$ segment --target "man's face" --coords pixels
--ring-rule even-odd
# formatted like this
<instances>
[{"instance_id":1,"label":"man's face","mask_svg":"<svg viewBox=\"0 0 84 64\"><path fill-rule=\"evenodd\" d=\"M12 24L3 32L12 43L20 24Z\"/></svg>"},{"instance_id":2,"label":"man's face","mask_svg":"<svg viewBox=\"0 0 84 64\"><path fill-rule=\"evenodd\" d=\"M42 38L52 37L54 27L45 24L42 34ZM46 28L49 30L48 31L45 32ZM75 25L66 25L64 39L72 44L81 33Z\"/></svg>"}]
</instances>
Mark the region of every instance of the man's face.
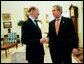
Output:
<instances>
[{"instance_id":1,"label":"man's face","mask_svg":"<svg viewBox=\"0 0 84 64\"><path fill-rule=\"evenodd\" d=\"M33 15L35 19L37 19L39 15L39 10L37 8L35 11L34 9Z\"/></svg>"},{"instance_id":2,"label":"man's face","mask_svg":"<svg viewBox=\"0 0 84 64\"><path fill-rule=\"evenodd\" d=\"M56 9L56 7L53 7L52 12L52 13L55 18L59 18L61 16L61 12Z\"/></svg>"}]
</instances>

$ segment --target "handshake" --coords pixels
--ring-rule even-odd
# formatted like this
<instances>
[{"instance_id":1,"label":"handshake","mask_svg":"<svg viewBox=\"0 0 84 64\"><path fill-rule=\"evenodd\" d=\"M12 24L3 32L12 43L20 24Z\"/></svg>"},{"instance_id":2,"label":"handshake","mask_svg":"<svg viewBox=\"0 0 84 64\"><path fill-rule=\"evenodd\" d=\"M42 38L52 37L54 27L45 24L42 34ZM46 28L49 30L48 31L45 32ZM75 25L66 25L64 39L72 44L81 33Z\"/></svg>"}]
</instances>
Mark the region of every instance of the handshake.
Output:
<instances>
[{"instance_id":1,"label":"handshake","mask_svg":"<svg viewBox=\"0 0 84 64\"><path fill-rule=\"evenodd\" d=\"M40 41L41 44L43 44L47 42L47 38L41 38Z\"/></svg>"}]
</instances>

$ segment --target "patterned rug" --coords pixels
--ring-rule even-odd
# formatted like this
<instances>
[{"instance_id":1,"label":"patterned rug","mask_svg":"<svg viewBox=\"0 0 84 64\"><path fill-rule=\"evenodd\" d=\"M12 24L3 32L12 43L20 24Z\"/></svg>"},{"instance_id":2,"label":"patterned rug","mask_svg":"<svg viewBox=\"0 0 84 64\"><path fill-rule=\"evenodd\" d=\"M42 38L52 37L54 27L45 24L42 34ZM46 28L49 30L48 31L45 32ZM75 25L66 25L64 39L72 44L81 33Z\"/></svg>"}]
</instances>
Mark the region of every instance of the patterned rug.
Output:
<instances>
[{"instance_id":1,"label":"patterned rug","mask_svg":"<svg viewBox=\"0 0 84 64\"><path fill-rule=\"evenodd\" d=\"M14 47L14 48L12 48L9 50L9 52L8 52L8 58L5 57L5 51L1 51L1 63L11 63L11 59L13 58L11 57L11 53L13 53L14 51L16 51L16 48ZM46 55L45 55L45 59L44 60L45 63L52 63L51 58L50 59L49 48L48 48L48 45L44 45L45 53ZM73 57L73 60L72 61L73 63L75 63L75 59L77 60L78 63L83 63L83 49L79 49L79 54L76 57ZM23 46L20 43L19 48L17 50L21 51L19 49L22 49L22 47L25 47ZM18 61L19 64L21 61ZM16 57L18 57L18 55ZM74 58L76 58L74 59ZM20 55L20 54L19 54Z\"/></svg>"}]
</instances>

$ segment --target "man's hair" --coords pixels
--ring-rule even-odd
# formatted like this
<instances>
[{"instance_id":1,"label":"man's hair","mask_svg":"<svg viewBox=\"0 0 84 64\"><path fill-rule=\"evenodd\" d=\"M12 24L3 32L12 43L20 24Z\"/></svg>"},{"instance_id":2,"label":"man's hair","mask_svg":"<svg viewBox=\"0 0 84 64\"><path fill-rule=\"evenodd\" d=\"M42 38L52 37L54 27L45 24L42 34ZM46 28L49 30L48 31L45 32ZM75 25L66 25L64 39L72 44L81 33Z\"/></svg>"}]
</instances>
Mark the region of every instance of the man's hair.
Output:
<instances>
[{"instance_id":1,"label":"man's hair","mask_svg":"<svg viewBox=\"0 0 84 64\"><path fill-rule=\"evenodd\" d=\"M55 5L52 7L56 7L57 10L61 12L62 15L62 7L59 5Z\"/></svg>"},{"instance_id":2,"label":"man's hair","mask_svg":"<svg viewBox=\"0 0 84 64\"><path fill-rule=\"evenodd\" d=\"M28 11L29 14L30 12L36 10L36 7L30 7Z\"/></svg>"}]
</instances>

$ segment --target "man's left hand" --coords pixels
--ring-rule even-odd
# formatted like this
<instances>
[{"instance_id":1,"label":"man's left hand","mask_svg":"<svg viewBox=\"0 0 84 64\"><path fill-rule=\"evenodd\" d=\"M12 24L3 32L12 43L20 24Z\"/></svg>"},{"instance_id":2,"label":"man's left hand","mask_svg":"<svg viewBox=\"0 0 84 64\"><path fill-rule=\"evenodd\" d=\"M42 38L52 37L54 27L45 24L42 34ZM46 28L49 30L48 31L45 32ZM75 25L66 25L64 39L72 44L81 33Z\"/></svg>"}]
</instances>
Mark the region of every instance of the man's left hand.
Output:
<instances>
[{"instance_id":1,"label":"man's left hand","mask_svg":"<svg viewBox=\"0 0 84 64\"><path fill-rule=\"evenodd\" d=\"M77 48L73 48L72 52L74 56L77 56L79 53Z\"/></svg>"}]
</instances>

